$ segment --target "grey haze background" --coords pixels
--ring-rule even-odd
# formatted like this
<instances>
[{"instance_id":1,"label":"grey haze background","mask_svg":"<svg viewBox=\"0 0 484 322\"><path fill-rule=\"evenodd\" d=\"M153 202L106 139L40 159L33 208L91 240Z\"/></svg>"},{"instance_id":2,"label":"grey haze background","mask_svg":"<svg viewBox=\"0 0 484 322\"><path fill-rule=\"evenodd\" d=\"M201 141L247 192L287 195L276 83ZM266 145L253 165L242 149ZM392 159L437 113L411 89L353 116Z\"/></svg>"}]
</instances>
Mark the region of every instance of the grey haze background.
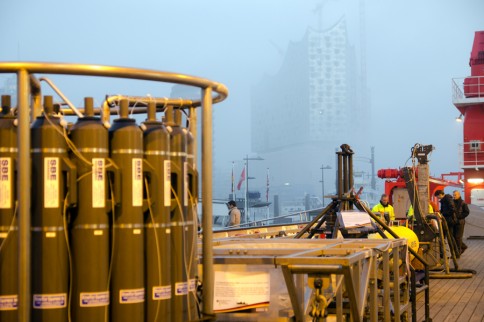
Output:
<instances>
[{"instance_id":1,"label":"grey haze background","mask_svg":"<svg viewBox=\"0 0 484 322\"><path fill-rule=\"evenodd\" d=\"M231 162L237 160L236 181L240 173L244 156L250 153L250 89L265 74L274 74L280 66L288 42L300 40L309 26L317 27L318 15L313 11L321 1L258 0L238 1L197 0L167 1L104 1L26 0L6 1L0 2L0 61L47 61L115 65L156 69L197 75L224 83L230 90L230 98L215 107L215 165L220 171L230 173ZM475 30L484 30L484 0L455 1L421 0L366 0L367 84L371 92L371 138L366 151L355 151L368 157L370 146L376 146L377 168L402 166L409 155L410 147L415 143L435 144L436 150L432 156L431 173L436 174L458 170L457 144L462 141L462 127L454 121L458 113L451 101L451 78L469 75L468 61ZM58 84L75 103L82 103L82 96L94 96L99 100L107 93L167 96L171 92L169 87L143 83L129 83L76 78ZM349 36L352 45L359 46L358 19L358 1L354 0L324 1L322 19L323 27L330 25L344 14L350 27ZM265 186L265 176L260 174L251 186ZM271 166L262 161L250 164L252 168L264 169ZM229 190L231 178L227 176L226 183ZM51 77L63 82L63 77Z\"/></svg>"}]
</instances>

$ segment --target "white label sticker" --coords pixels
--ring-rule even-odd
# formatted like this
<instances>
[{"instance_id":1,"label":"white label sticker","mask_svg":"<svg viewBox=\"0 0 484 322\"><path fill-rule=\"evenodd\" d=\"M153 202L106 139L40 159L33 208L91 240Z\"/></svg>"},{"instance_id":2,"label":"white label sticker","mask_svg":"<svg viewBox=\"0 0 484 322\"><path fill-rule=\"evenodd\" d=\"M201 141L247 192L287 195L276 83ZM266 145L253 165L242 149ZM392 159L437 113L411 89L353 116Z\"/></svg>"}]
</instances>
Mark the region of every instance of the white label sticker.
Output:
<instances>
[{"instance_id":1,"label":"white label sticker","mask_svg":"<svg viewBox=\"0 0 484 322\"><path fill-rule=\"evenodd\" d=\"M60 169L59 158L55 157L51 158L46 157L44 160L44 208L59 208L59 179Z\"/></svg>"},{"instance_id":2,"label":"white label sticker","mask_svg":"<svg viewBox=\"0 0 484 322\"><path fill-rule=\"evenodd\" d=\"M93 234L96 236L102 236L103 235L103 231L101 230L94 230Z\"/></svg>"},{"instance_id":3,"label":"white label sticker","mask_svg":"<svg viewBox=\"0 0 484 322\"><path fill-rule=\"evenodd\" d=\"M141 234L141 229L133 229L133 234L137 235Z\"/></svg>"},{"instance_id":4,"label":"white label sticker","mask_svg":"<svg viewBox=\"0 0 484 322\"><path fill-rule=\"evenodd\" d=\"M12 158L0 158L0 209L10 209L12 206L12 200L11 202L12 194Z\"/></svg>"},{"instance_id":5,"label":"white label sticker","mask_svg":"<svg viewBox=\"0 0 484 322\"><path fill-rule=\"evenodd\" d=\"M92 161L92 208L105 208L105 181L106 177L105 172L105 162L104 158L93 158Z\"/></svg>"},{"instance_id":6,"label":"white label sticker","mask_svg":"<svg viewBox=\"0 0 484 322\"><path fill-rule=\"evenodd\" d=\"M56 236L56 232L46 232L45 235L46 238L55 238Z\"/></svg>"},{"instance_id":7,"label":"white label sticker","mask_svg":"<svg viewBox=\"0 0 484 322\"><path fill-rule=\"evenodd\" d=\"M196 290L196 279L190 279L189 282L189 292L192 292Z\"/></svg>"},{"instance_id":8,"label":"white label sticker","mask_svg":"<svg viewBox=\"0 0 484 322\"><path fill-rule=\"evenodd\" d=\"M187 295L188 293L188 283L186 282L177 282L179 283L175 283L175 295L178 296L183 295Z\"/></svg>"},{"instance_id":9,"label":"white label sticker","mask_svg":"<svg viewBox=\"0 0 484 322\"><path fill-rule=\"evenodd\" d=\"M186 162L184 162L184 188L183 194L184 202L184 206L188 206L188 169L188 163Z\"/></svg>"},{"instance_id":10,"label":"white label sticker","mask_svg":"<svg viewBox=\"0 0 484 322\"><path fill-rule=\"evenodd\" d=\"M164 206L167 207L171 206L171 163L169 160L165 160L164 163Z\"/></svg>"},{"instance_id":11,"label":"white label sticker","mask_svg":"<svg viewBox=\"0 0 484 322\"><path fill-rule=\"evenodd\" d=\"M228 271L221 271L215 270L214 279L214 293L213 308L215 312L220 311L233 311L243 309L253 305L261 307L265 306L269 306L270 296L270 276L268 272L243 272L235 271L230 265L224 268Z\"/></svg>"},{"instance_id":12,"label":"white label sticker","mask_svg":"<svg viewBox=\"0 0 484 322\"><path fill-rule=\"evenodd\" d=\"M8 233L6 232L0 232L0 238L7 238L8 237Z\"/></svg>"},{"instance_id":13,"label":"white label sticker","mask_svg":"<svg viewBox=\"0 0 484 322\"><path fill-rule=\"evenodd\" d=\"M81 292L80 295L80 307L96 307L105 306L109 305L110 300L109 297L109 291L104 291L106 292Z\"/></svg>"},{"instance_id":14,"label":"white label sticker","mask_svg":"<svg viewBox=\"0 0 484 322\"><path fill-rule=\"evenodd\" d=\"M143 198L143 175L142 158L133 158L132 161L132 206L142 206Z\"/></svg>"},{"instance_id":15,"label":"white label sticker","mask_svg":"<svg viewBox=\"0 0 484 322\"><path fill-rule=\"evenodd\" d=\"M5 296L0 296L0 311L15 310L19 309L18 308L18 295L3 295Z\"/></svg>"},{"instance_id":16,"label":"white label sticker","mask_svg":"<svg viewBox=\"0 0 484 322\"><path fill-rule=\"evenodd\" d=\"M171 285L167 285L169 286L156 286L152 288L152 299L155 300L161 300L170 299L171 297Z\"/></svg>"},{"instance_id":17,"label":"white label sticker","mask_svg":"<svg viewBox=\"0 0 484 322\"><path fill-rule=\"evenodd\" d=\"M144 288L140 288L138 289L137 289L120 290L119 295L119 302L122 304L140 303L145 301L145 290Z\"/></svg>"},{"instance_id":18,"label":"white label sticker","mask_svg":"<svg viewBox=\"0 0 484 322\"><path fill-rule=\"evenodd\" d=\"M50 309L65 308L67 303L67 294L65 293L61 293L57 294L34 294L33 297L33 308L36 309Z\"/></svg>"}]
</instances>

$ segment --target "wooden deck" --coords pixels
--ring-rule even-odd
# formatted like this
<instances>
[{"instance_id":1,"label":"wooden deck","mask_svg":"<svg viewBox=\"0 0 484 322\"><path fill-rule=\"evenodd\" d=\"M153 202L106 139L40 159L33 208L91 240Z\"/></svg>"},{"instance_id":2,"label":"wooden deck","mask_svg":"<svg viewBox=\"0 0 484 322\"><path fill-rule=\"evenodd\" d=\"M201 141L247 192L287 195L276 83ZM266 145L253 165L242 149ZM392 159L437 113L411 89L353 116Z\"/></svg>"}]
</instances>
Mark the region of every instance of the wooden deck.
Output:
<instances>
[{"instance_id":1,"label":"wooden deck","mask_svg":"<svg viewBox=\"0 0 484 322\"><path fill-rule=\"evenodd\" d=\"M459 269L473 269L478 273L469 279L430 279L430 316L434 322L444 322L448 321L457 322L463 321L467 322L480 321L484 321L484 240L470 240L466 239L465 242L469 247L461 257L459 261ZM423 293L417 295L417 321L424 321L424 300Z\"/></svg>"}]
</instances>

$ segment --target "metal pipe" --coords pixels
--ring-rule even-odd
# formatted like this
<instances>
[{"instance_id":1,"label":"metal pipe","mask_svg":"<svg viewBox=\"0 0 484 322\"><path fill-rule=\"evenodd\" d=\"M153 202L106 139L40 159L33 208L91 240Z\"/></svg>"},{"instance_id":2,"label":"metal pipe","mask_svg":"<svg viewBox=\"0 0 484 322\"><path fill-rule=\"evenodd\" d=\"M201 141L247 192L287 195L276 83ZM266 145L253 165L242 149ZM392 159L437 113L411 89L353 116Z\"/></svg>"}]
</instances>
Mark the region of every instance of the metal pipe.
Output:
<instances>
[{"instance_id":1,"label":"metal pipe","mask_svg":"<svg viewBox=\"0 0 484 322\"><path fill-rule=\"evenodd\" d=\"M197 138L198 136L197 111L198 110L192 107L190 108L189 109L189 130L192 134L193 138ZM194 169L197 169L198 165L198 146L196 142L195 142L193 146L193 156L194 160L193 165ZM198 200L198 196L194 196L192 197L196 199L194 200Z\"/></svg>"},{"instance_id":2,"label":"metal pipe","mask_svg":"<svg viewBox=\"0 0 484 322\"><path fill-rule=\"evenodd\" d=\"M113 77L122 78L166 82L194 86L202 88L210 88L218 94L212 99L212 103L217 103L223 101L228 95L228 90L225 85L206 79L189 75L143 69L109 66L59 63L16 62L4 62L0 64L0 73L15 73L21 70L25 70L31 73L64 74L91 76ZM192 104L193 107L202 105L202 100L195 100Z\"/></svg>"},{"instance_id":3,"label":"metal pipe","mask_svg":"<svg viewBox=\"0 0 484 322\"><path fill-rule=\"evenodd\" d=\"M338 160L338 199L341 200L343 196L343 172L342 174L343 166L343 158L341 152L337 152Z\"/></svg>"},{"instance_id":4,"label":"metal pipe","mask_svg":"<svg viewBox=\"0 0 484 322\"><path fill-rule=\"evenodd\" d=\"M348 181L349 185L348 189L352 189L354 185L353 170L353 161L352 154L349 154L347 158L348 158Z\"/></svg>"},{"instance_id":5,"label":"metal pipe","mask_svg":"<svg viewBox=\"0 0 484 322\"><path fill-rule=\"evenodd\" d=\"M84 117L82 113L79 112L79 111L74 105L60 90L51 80L45 77L43 77L39 78L40 81L44 81L59 95L70 108L79 118L83 118Z\"/></svg>"},{"instance_id":6,"label":"metal pipe","mask_svg":"<svg viewBox=\"0 0 484 322\"><path fill-rule=\"evenodd\" d=\"M348 155L344 154L343 153L342 159L343 157L343 192L345 193L349 191L349 185L348 176L349 178L348 171Z\"/></svg>"},{"instance_id":7,"label":"metal pipe","mask_svg":"<svg viewBox=\"0 0 484 322\"><path fill-rule=\"evenodd\" d=\"M213 245L212 240L213 236L212 225L213 220L212 207L212 88L207 87L202 90L202 179L202 215L203 237L203 258L202 262L203 268L203 313L207 315L213 315L214 282L213 259Z\"/></svg>"},{"instance_id":8,"label":"metal pipe","mask_svg":"<svg viewBox=\"0 0 484 322\"><path fill-rule=\"evenodd\" d=\"M31 221L30 212L31 196L30 183L31 177L30 140L29 92L29 74L25 69L19 69L17 75L18 114L18 172L17 182L18 204L18 224L19 228L18 241L19 248L18 259L19 274L18 275L19 296L18 301L18 318L20 322L29 322L31 309L31 276L30 272L31 260Z\"/></svg>"},{"instance_id":9,"label":"metal pipe","mask_svg":"<svg viewBox=\"0 0 484 322\"><path fill-rule=\"evenodd\" d=\"M30 82L31 104L31 119L33 120L37 117L41 115L42 109L42 96L41 85L38 79L33 75L29 75Z\"/></svg>"}]
</instances>

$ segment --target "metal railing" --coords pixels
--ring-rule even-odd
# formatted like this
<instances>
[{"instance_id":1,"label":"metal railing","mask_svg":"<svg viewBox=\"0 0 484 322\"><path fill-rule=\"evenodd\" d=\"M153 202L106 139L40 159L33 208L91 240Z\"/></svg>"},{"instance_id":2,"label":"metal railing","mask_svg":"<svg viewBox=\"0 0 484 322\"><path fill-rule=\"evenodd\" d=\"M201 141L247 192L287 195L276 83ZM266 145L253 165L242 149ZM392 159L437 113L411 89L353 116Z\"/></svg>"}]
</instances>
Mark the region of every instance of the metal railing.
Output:
<instances>
[{"instance_id":1,"label":"metal railing","mask_svg":"<svg viewBox=\"0 0 484 322\"><path fill-rule=\"evenodd\" d=\"M484 167L484 142L478 141L474 141L470 142L466 142L458 145L459 167L463 169L468 168L479 168Z\"/></svg>"},{"instance_id":2,"label":"metal railing","mask_svg":"<svg viewBox=\"0 0 484 322\"><path fill-rule=\"evenodd\" d=\"M202 210L204 214L210 214L202 217L202 224L204 232L203 245L203 263L204 289L203 299L204 312L210 315L213 311L213 279L212 212L212 104L222 101L228 96L228 90L223 84L193 76L167 72L151 70L109 66L56 63L22 62L0 62L0 74L17 74L18 120L18 191L19 261L19 297L18 304L19 314L18 321L25 322L30 322L31 294L31 277L30 270L31 242L30 235L31 231L30 210L31 206L30 185L31 180L30 155L30 120L40 114L42 108L40 98L40 82L33 74L50 74L92 76L129 79L181 84L201 88L201 100L187 101L189 105L183 107L192 108L201 106L202 112L202 171L203 175L202 188ZM166 104L166 100L162 100L161 104Z\"/></svg>"},{"instance_id":3,"label":"metal railing","mask_svg":"<svg viewBox=\"0 0 484 322\"><path fill-rule=\"evenodd\" d=\"M484 76L467 76L469 77L452 78L452 98L454 103L464 103L467 101L475 101L484 102Z\"/></svg>"}]
</instances>

